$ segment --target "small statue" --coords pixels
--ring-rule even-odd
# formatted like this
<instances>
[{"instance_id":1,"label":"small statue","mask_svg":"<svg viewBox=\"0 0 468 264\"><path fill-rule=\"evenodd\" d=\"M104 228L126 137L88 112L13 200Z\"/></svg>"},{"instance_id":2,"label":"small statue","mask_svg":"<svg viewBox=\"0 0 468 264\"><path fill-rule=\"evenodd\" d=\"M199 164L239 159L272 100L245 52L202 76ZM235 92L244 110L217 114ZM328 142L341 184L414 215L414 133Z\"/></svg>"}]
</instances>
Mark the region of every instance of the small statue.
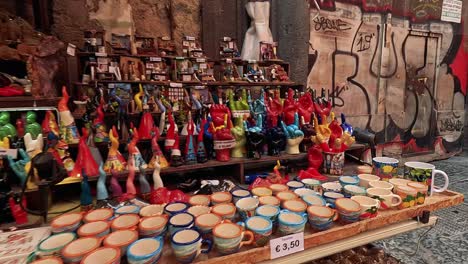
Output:
<instances>
[{"instance_id":1,"label":"small statue","mask_svg":"<svg viewBox=\"0 0 468 264\"><path fill-rule=\"evenodd\" d=\"M15 137L17 136L17 132L15 128L10 122L10 113L8 112L2 111L4 112L0 112L0 138L9 137ZM39 132L40 134L40 129Z\"/></svg>"},{"instance_id":2,"label":"small statue","mask_svg":"<svg viewBox=\"0 0 468 264\"><path fill-rule=\"evenodd\" d=\"M203 163L207 161L208 159L207 152L204 143L204 129L205 125L207 122L205 118L203 118L200 125L200 130L198 136L197 148L196 152L197 160L198 163Z\"/></svg>"},{"instance_id":3,"label":"small statue","mask_svg":"<svg viewBox=\"0 0 468 264\"><path fill-rule=\"evenodd\" d=\"M287 138L286 153L289 154L298 154L300 153L299 146L304 137L304 133L300 130L299 125L299 117L297 111L294 115L294 120L293 124L286 126L284 122L282 120L281 123L284 133L285 133Z\"/></svg>"},{"instance_id":4,"label":"small statue","mask_svg":"<svg viewBox=\"0 0 468 264\"><path fill-rule=\"evenodd\" d=\"M17 135L18 138L22 138L23 137L25 133L24 128L24 123L22 119L20 118L19 117L16 121L16 125Z\"/></svg>"},{"instance_id":5,"label":"small statue","mask_svg":"<svg viewBox=\"0 0 468 264\"><path fill-rule=\"evenodd\" d=\"M0 149L9 149L10 147L10 141L8 137L3 137L2 141L1 139L0 142Z\"/></svg>"},{"instance_id":6,"label":"small statue","mask_svg":"<svg viewBox=\"0 0 468 264\"><path fill-rule=\"evenodd\" d=\"M159 130L156 126L153 129L151 142L153 155L148 165L148 168L153 169L155 169L157 165L161 168L165 168L170 166L159 146L158 142Z\"/></svg>"},{"instance_id":7,"label":"small statue","mask_svg":"<svg viewBox=\"0 0 468 264\"><path fill-rule=\"evenodd\" d=\"M118 172L114 169L114 165L112 165L112 167L110 169L111 174L110 187L113 199L114 198L118 198L122 197L123 193L122 189L118 181Z\"/></svg>"},{"instance_id":8,"label":"small statue","mask_svg":"<svg viewBox=\"0 0 468 264\"><path fill-rule=\"evenodd\" d=\"M90 188L88 181L88 176L83 168L82 173L83 178L81 182L81 190L80 199L81 211L84 212L91 210L93 205L93 201Z\"/></svg>"},{"instance_id":9,"label":"small statue","mask_svg":"<svg viewBox=\"0 0 468 264\"><path fill-rule=\"evenodd\" d=\"M263 148L265 136L263 130L263 118L261 114L259 114L255 124L256 125L249 128L247 128L246 120L245 123L246 134L247 144L247 158L260 159L263 152Z\"/></svg>"},{"instance_id":10,"label":"small statue","mask_svg":"<svg viewBox=\"0 0 468 264\"><path fill-rule=\"evenodd\" d=\"M83 134L80 140L78 147L78 153L75 165L70 175L72 177L80 177L79 171L85 171L88 176L92 176L94 177L99 175L98 166L96 162L93 158L92 154L86 143L87 139L87 131L84 127L82 130Z\"/></svg>"},{"instance_id":11,"label":"small statue","mask_svg":"<svg viewBox=\"0 0 468 264\"><path fill-rule=\"evenodd\" d=\"M183 160L181 154L181 152L179 146L179 135L177 131L175 122L173 116L172 112L168 112L168 115L169 127L167 131L167 134L165 142L165 148L166 152L170 155L170 162L171 166L177 167L183 165Z\"/></svg>"},{"instance_id":12,"label":"small statue","mask_svg":"<svg viewBox=\"0 0 468 264\"><path fill-rule=\"evenodd\" d=\"M234 137L236 141L236 145L232 148L231 152L231 156L235 158L242 158L246 156L246 150L245 148L247 140L246 139L246 134L245 132L243 119L241 117L237 117L236 119L235 117L235 126L231 129L231 133Z\"/></svg>"},{"instance_id":13,"label":"small statue","mask_svg":"<svg viewBox=\"0 0 468 264\"><path fill-rule=\"evenodd\" d=\"M107 159L104 165L104 169L106 172L110 172L112 167L116 172L120 172L126 169L126 162L122 155L119 151L118 149L119 145L119 139L116 127L114 125L111 130L109 132L109 137L111 144L109 150Z\"/></svg>"},{"instance_id":14,"label":"small statue","mask_svg":"<svg viewBox=\"0 0 468 264\"><path fill-rule=\"evenodd\" d=\"M25 133L30 133L33 139L36 139L39 134L40 134L42 129L40 125L36 121L37 117L36 113L32 111L28 111L26 114L26 120Z\"/></svg>"},{"instance_id":15,"label":"small statue","mask_svg":"<svg viewBox=\"0 0 468 264\"><path fill-rule=\"evenodd\" d=\"M157 156L157 157L154 164L154 169L152 177L153 179L153 187L155 191L157 188L164 187L163 181L162 180L160 174L161 167L158 158L159 160L159 156Z\"/></svg>"},{"instance_id":16,"label":"small statue","mask_svg":"<svg viewBox=\"0 0 468 264\"><path fill-rule=\"evenodd\" d=\"M128 146L129 155L129 159L133 157L135 169L136 168L140 168L141 167L146 170L147 166L147 165L145 161L142 156L142 155L137 146L138 140L139 142L139 136L138 131L134 126L133 128L133 123L131 123L131 131L133 135L133 136Z\"/></svg>"},{"instance_id":17,"label":"small statue","mask_svg":"<svg viewBox=\"0 0 468 264\"><path fill-rule=\"evenodd\" d=\"M104 120L103 103L104 105L103 100L101 96L101 100L99 105L96 110L97 114L96 118L93 121L93 126L96 132L95 131L94 138L94 142L109 142L109 138Z\"/></svg>"},{"instance_id":18,"label":"small statue","mask_svg":"<svg viewBox=\"0 0 468 264\"><path fill-rule=\"evenodd\" d=\"M149 200L149 197L151 192L151 188L146 178L144 169L141 166L139 169L139 181L140 191L141 197L145 200Z\"/></svg>"},{"instance_id":19,"label":"small statue","mask_svg":"<svg viewBox=\"0 0 468 264\"><path fill-rule=\"evenodd\" d=\"M80 139L79 135L78 130L75 124L75 121L68 107L69 96L65 86L62 86L62 98L59 102L58 106L60 118L60 127L61 135L65 141L69 144L74 144L78 143Z\"/></svg>"},{"instance_id":20,"label":"small statue","mask_svg":"<svg viewBox=\"0 0 468 264\"><path fill-rule=\"evenodd\" d=\"M128 172L129 170L128 176L126 182L126 195L132 198L134 198L136 195L136 189L134 184L135 172L136 171L135 162L134 158L130 155L129 154L128 163Z\"/></svg>"},{"instance_id":21,"label":"small statue","mask_svg":"<svg viewBox=\"0 0 468 264\"><path fill-rule=\"evenodd\" d=\"M197 160L195 150L196 143L194 135L194 131L195 127L194 123L192 119L191 112L189 112L189 116L187 132L187 137L185 149L185 160L187 164L193 164L197 162Z\"/></svg>"},{"instance_id":22,"label":"small statue","mask_svg":"<svg viewBox=\"0 0 468 264\"><path fill-rule=\"evenodd\" d=\"M67 171L70 175L75 166L75 163L71 157L68 151L68 144L62 139L60 139L59 130L56 120L55 116L52 111L47 111L44 119L42 123L42 129L43 133L46 133L47 137L47 151L52 154L59 165L64 166Z\"/></svg>"},{"instance_id":23,"label":"small statue","mask_svg":"<svg viewBox=\"0 0 468 264\"><path fill-rule=\"evenodd\" d=\"M107 200L109 196L108 193L106 186L106 177L107 175L103 168L103 163L101 162L99 166L99 177L97 183L97 193L96 198L98 201Z\"/></svg>"}]
</instances>

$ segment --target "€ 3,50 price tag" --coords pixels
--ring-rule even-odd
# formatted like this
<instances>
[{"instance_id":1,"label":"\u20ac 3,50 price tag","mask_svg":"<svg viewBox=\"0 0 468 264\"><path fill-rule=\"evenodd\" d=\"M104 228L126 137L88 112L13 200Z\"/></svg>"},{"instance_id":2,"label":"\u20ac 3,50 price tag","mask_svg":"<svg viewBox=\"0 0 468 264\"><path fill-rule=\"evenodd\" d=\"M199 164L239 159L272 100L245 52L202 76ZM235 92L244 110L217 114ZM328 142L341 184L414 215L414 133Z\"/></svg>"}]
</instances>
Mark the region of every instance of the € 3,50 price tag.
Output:
<instances>
[{"instance_id":1,"label":"\u20ac 3,50 price tag","mask_svg":"<svg viewBox=\"0 0 468 264\"><path fill-rule=\"evenodd\" d=\"M281 257L298 252L303 251L304 249L304 233L297 233L290 235L284 236L276 239L270 240L271 259L273 259Z\"/></svg>"}]
</instances>

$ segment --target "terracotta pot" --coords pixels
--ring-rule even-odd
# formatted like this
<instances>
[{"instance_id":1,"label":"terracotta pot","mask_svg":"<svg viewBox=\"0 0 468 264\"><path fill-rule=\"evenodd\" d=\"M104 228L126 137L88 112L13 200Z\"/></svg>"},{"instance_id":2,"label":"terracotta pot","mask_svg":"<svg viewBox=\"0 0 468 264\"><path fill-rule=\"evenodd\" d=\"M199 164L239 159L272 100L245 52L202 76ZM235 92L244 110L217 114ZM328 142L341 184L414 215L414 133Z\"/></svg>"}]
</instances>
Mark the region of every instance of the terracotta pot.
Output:
<instances>
[{"instance_id":1,"label":"terracotta pot","mask_svg":"<svg viewBox=\"0 0 468 264\"><path fill-rule=\"evenodd\" d=\"M41 241L38 245L36 251L37 255L42 257L45 256L49 256L56 255L68 244L75 240L76 236L74 233L68 232L64 232L66 233L61 233L53 235Z\"/></svg>"},{"instance_id":2,"label":"terracotta pot","mask_svg":"<svg viewBox=\"0 0 468 264\"><path fill-rule=\"evenodd\" d=\"M209 206L210 204L210 196L208 195L195 195L189 198L189 204L193 206L200 205Z\"/></svg>"}]
</instances>

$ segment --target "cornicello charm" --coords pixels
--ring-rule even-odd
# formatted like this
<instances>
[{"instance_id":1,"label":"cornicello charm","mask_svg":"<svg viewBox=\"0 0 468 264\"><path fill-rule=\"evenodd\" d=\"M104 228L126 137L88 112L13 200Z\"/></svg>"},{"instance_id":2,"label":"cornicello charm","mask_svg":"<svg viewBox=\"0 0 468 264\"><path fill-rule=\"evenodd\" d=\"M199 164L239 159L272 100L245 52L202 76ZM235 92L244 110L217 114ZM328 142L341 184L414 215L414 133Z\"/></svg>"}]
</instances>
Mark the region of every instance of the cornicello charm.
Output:
<instances>
[{"instance_id":1,"label":"cornicello charm","mask_svg":"<svg viewBox=\"0 0 468 264\"><path fill-rule=\"evenodd\" d=\"M200 127L200 131L198 135L198 139L196 152L197 160L198 163L203 163L207 161L208 159L207 152L204 143L204 128L207 121L205 120L207 119L203 119L201 122Z\"/></svg>"},{"instance_id":2,"label":"cornicello charm","mask_svg":"<svg viewBox=\"0 0 468 264\"><path fill-rule=\"evenodd\" d=\"M86 143L87 139L87 131L84 127L82 130L83 134L80 140L78 147L78 153L74 169L69 176L76 177L80 177L80 172L84 171L89 176L95 177L99 175L98 166L91 153L90 149Z\"/></svg>"},{"instance_id":3,"label":"cornicello charm","mask_svg":"<svg viewBox=\"0 0 468 264\"><path fill-rule=\"evenodd\" d=\"M15 128L10 122L10 113L5 111L4 112L0 112L0 139L2 139L5 137L9 137L9 138L18 136L17 135L17 132Z\"/></svg>"},{"instance_id":4,"label":"cornicello charm","mask_svg":"<svg viewBox=\"0 0 468 264\"><path fill-rule=\"evenodd\" d=\"M137 146L138 140L139 142L139 137L138 130L131 124L132 129L131 127L132 138L128 146L129 154L129 158L133 158L134 160L135 168L139 169L140 167L144 169L146 169L148 166L142 156L142 155Z\"/></svg>"},{"instance_id":5,"label":"cornicello charm","mask_svg":"<svg viewBox=\"0 0 468 264\"><path fill-rule=\"evenodd\" d=\"M95 131L94 136L94 141L97 142L109 142L109 138L106 127L104 121L103 102L101 97L101 101L99 105L96 110L97 114L96 118L93 121L93 127Z\"/></svg>"},{"instance_id":6,"label":"cornicello charm","mask_svg":"<svg viewBox=\"0 0 468 264\"><path fill-rule=\"evenodd\" d=\"M117 173L126 169L126 163L127 163L118 149L119 145L119 139L117 131L117 130L114 125L111 130L109 132L109 137L111 144L109 150L107 159L104 165L104 169L106 172L110 172L112 167Z\"/></svg>"},{"instance_id":7,"label":"cornicello charm","mask_svg":"<svg viewBox=\"0 0 468 264\"><path fill-rule=\"evenodd\" d=\"M197 159L195 149L196 143L194 133L195 126L190 112L189 111L188 120L187 133L187 137L185 149L185 160L186 164L193 164L197 162Z\"/></svg>"},{"instance_id":8,"label":"cornicello charm","mask_svg":"<svg viewBox=\"0 0 468 264\"><path fill-rule=\"evenodd\" d=\"M99 166L99 177L97 183L97 191L96 198L98 201L107 200L109 197L108 192L106 186L106 179L107 175L103 168L103 163L101 162Z\"/></svg>"},{"instance_id":9,"label":"cornicello charm","mask_svg":"<svg viewBox=\"0 0 468 264\"><path fill-rule=\"evenodd\" d=\"M26 114L26 118L25 133L30 133L33 139L36 139L39 134L41 134L42 129L41 128L40 124L36 122L37 117L36 113L32 111L28 111Z\"/></svg>"},{"instance_id":10,"label":"cornicello charm","mask_svg":"<svg viewBox=\"0 0 468 264\"><path fill-rule=\"evenodd\" d=\"M82 173L83 178L81 182L81 192L80 197L81 211L87 211L91 210L93 205L93 201L90 188L88 181L88 176L83 168Z\"/></svg>"},{"instance_id":11,"label":"cornicello charm","mask_svg":"<svg viewBox=\"0 0 468 264\"><path fill-rule=\"evenodd\" d=\"M160 148L158 142L159 131L157 127L154 127L153 129L151 143L153 155L148 165L148 168L153 169L157 168L156 167L156 162L160 168L164 168L169 167L169 164L163 153Z\"/></svg>"},{"instance_id":12,"label":"cornicello charm","mask_svg":"<svg viewBox=\"0 0 468 264\"><path fill-rule=\"evenodd\" d=\"M75 163L71 157L68 151L69 146L64 140L60 138L58 125L54 113L51 111L47 111L44 119L42 123L42 130L45 135L47 135L47 151L52 154L59 165L64 166L67 171L70 175L75 166Z\"/></svg>"},{"instance_id":13,"label":"cornicello charm","mask_svg":"<svg viewBox=\"0 0 468 264\"><path fill-rule=\"evenodd\" d=\"M65 86L62 86L62 98L59 102L58 106L60 118L60 129L62 138L69 144L75 144L79 142L80 138L77 127L76 127L74 119L68 107L69 96ZM27 124L26 127L27 129Z\"/></svg>"}]
</instances>

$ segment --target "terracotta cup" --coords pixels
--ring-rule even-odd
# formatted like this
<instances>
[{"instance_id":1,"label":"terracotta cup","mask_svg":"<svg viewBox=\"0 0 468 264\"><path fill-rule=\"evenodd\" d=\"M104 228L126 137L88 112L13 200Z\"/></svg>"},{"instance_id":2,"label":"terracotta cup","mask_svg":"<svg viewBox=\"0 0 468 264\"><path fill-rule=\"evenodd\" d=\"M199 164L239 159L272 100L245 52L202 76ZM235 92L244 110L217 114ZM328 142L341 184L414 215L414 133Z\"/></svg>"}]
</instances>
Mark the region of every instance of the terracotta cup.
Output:
<instances>
[{"instance_id":1,"label":"terracotta cup","mask_svg":"<svg viewBox=\"0 0 468 264\"><path fill-rule=\"evenodd\" d=\"M207 207L209 206L199 205L195 205L197 206L192 206L186 211L191 214L195 217L196 217L202 214L210 213L212 209L213 208Z\"/></svg>"},{"instance_id":2,"label":"terracotta cup","mask_svg":"<svg viewBox=\"0 0 468 264\"><path fill-rule=\"evenodd\" d=\"M302 183L304 183L306 187L320 194L322 194L323 193L322 186L321 187L322 182L316 179L304 179L303 178Z\"/></svg>"},{"instance_id":3,"label":"terracotta cup","mask_svg":"<svg viewBox=\"0 0 468 264\"><path fill-rule=\"evenodd\" d=\"M220 223L214 227L212 231L213 233L214 243L218 253L222 255L225 255L237 252L242 246L247 245L251 245L254 241L254 234L250 231L244 231L241 226L233 223ZM245 237L248 240L244 241ZM242 199L248 199L247 197Z\"/></svg>"},{"instance_id":4,"label":"terracotta cup","mask_svg":"<svg viewBox=\"0 0 468 264\"><path fill-rule=\"evenodd\" d=\"M273 195L275 195L280 192L289 190L289 187L287 185L283 184L272 184L268 187L272 190Z\"/></svg>"},{"instance_id":5,"label":"terracotta cup","mask_svg":"<svg viewBox=\"0 0 468 264\"><path fill-rule=\"evenodd\" d=\"M114 231L128 229L136 230L140 220L140 217L136 214L124 214L115 218L111 223L111 230Z\"/></svg>"},{"instance_id":6,"label":"terracotta cup","mask_svg":"<svg viewBox=\"0 0 468 264\"><path fill-rule=\"evenodd\" d=\"M349 198L353 196L360 195L366 195L366 191L363 187L354 185L345 185L343 189L343 193L345 196L345 198Z\"/></svg>"},{"instance_id":7,"label":"terracotta cup","mask_svg":"<svg viewBox=\"0 0 468 264\"><path fill-rule=\"evenodd\" d=\"M324 192L323 197L327 203L329 207L335 208L335 204L336 200L340 198L344 198L345 196L343 194L335 192Z\"/></svg>"},{"instance_id":8,"label":"terracotta cup","mask_svg":"<svg viewBox=\"0 0 468 264\"><path fill-rule=\"evenodd\" d=\"M85 238L80 238L72 242L63 248L61 252L61 255L65 263L79 263L83 258L87 254L95 250L101 246L102 239L94 237L83 237Z\"/></svg>"},{"instance_id":9,"label":"terracotta cup","mask_svg":"<svg viewBox=\"0 0 468 264\"><path fill-rule=\"evenodd\" d=\"M280 206L280 201L277 197L273 196L263 196L258 198L259 200L259 204L262 205L267 205Z\"/></svg>"},{"instance_id":10,"label":"terracotta cup","mask_svg":"<svg viewBox=\"0 0 468 264\"><path fill-rule=\"evenodd\" d=\"M164 212L164 205L160 204L152 204L141 208L139 215L142 217L149 217L153 216L162 215Z\"/></svg>"},{"instance_id":11,"label":"terracotta cup","mask_svg":"<svg viewBox=\"0 0 468 264\"><path fill-rule=\"evenodd\" d=\"M196 218L192 215L188 213L180 213L174 215L169 218L169 224L168 222L169 228L169 233L171 236L177 231L185 228L189 228L193 227L195 219Z\"/></svg>"},{"instance_id":12,"label":"terracotta cup","mask_svg":"<svg viewBox=\"0 0 468 264\"><path fill-rule=\"evenodd\" d=\"M361 207L359 203L351 199L347 198L340 198L335 201L335 205L336 209L339 214L339 216L340 222L345 223L352 223L357 221L360 219L361 211Z\"/></svg>"},{"instance_id":13,"label":"terracotta cup","mask_svg":"<svg viewBox=\"0 0 468 264\"><path fill-rule=\"evenodd\" d=\"M276 197L282 202L286 201L287 200L292 200L297 199L300 197L292 191L281 191L276 194Z\"/></svg>"},{"instance_id":14,"label":"terracotta cup","mask_svg":"<svg viewBox=\"0 0 468 264\"><path fill-rule=\"evenodd\" d=\"M78 229L77 234L81 237L102 237L110 233L110 222L106 221L96 221L94 222L90 222L83 225Z\"/></svg>"},{"instance_id":15,"label":"terracotta cup","mask_svg":"<svg viewBox=\"0 0 468 264\"><path fill-rule=\"evenodd\" d=\"M417 190L416 200L416 204L421 205L419 204L424 204L425 200L426 197L428 193L428 189L426 185L419 182L410 182L406 185L409 187L413 188Z\"/></svg>"},{"instance_id":16,"label":"terracotta cup","mask_svg":"<svg viewBox=\"0 0 468 264\"><path fill-rule=\"evenodd\" d=\"M359 196L354 196L349 199L351 199L359 203L361 207L360 215L360 219L365 219L372 218L376 216L377 216L378 210L380 207L380 201L367 196L363 196L357 195Z\"/></svg>"},{"instance_id":17,"label":"terracotta cup","mask_svg":"<svg viewBox=\"0 0 468 264\"><path fill-rule=\"evenodd\" d=\"M271 196L272 194L272 190L266 187L256 187L251 190L252 194L259 197L266 196Z\"/></svg>"},{"instance_id":18,"label":"terracotta cup","mask_svg":"<svg viewBox=\"0 0 468 264\"><path fill-rule=\"evenodd\" d=\"M119 248L115 247L101 247L90 253L85 256L82 260L80 264L97 264L95 263L104 264L116 264L120 263L121 253Z\"/></svg>"},{"instance_id":19,"label":"terracotta cup","mask_svg":"<svg viewBox=\"0 0 468 264\"><path fill-rule=\"evenodd\" d=\"M230 203L232 200L232 195L228 192L214 192L210 197L212 204L214 205L222 203Z\"/></svg>"},{"instance_id":20,"label":"terracotta cup","mask_svg":"<svg viewBox=\"0 0 468 264\"><path fill-rule=\"evenodd\" d=\"M324 193L327 192L333 192L340 193L342 190L342 185L338 182L326 182L322 184L322 188Z\"/></svg>"},{"instance_id":21,"label":"terracotta cup","mask_svg":"<svg viewBox=\"0 0 468 264\"><path fill-rule=\"evenodd\" d=\"M197 216L195 220L195 225L202 234L209 234L215 226L223 221L223 219L219 215L212 213L208 213Z\"/></svg>"},{"instance_id":22,"label":"terracotta cup","mask_svg":"<svg viewBox=\"0 0 468 264\"><path fill-rule=\"evenodd\" d=\"M157 215L155 216L148 217L141 219L141 220L139 224L138 229L140 237L154 237L162 235L166 232L167 228L168 216L166 215Z\"/></svg>"},{"instance_id":23,"label":"terracotta cup","mask_svg":"<svg viewBox=\"0 0 468 264\"><path fill-rule=\"evenodd\" d=\"M240 215L242 220L244 221L255 214L255 210L258 206L259 205L259 201L257 198L253 197L246 197L248 198L243 198L239 200L236 204L237 209L239 214Z\"/></svg>"},{"instance_id":24,"label":"terracotta cup","mask_svg":"<svg viewBox=\"0 0 468 264\"><path fill-rule=\"evenodd\" d=\"M392 193L391 191L387 189L373 188L368 188L367 191L367 195L370 197L377 199L381 202L381 204L380 208L384 209L388 209L396 207L402 203L402 200L400 196Z\"/></svg>"},{"instance_id":25,"label":"terracotta cup","mask_svg":"<svg viewBox=\"0 0 468 264\"><path fill-rule=\"evenodd\" d=\"M360 181L359 184L359 186L366 188L369 188L369 182L374 181L379 181L380 179L380 177L376 175L370 174L359 174L358 177Z\"/></svg>"},{"instance_id":26,"label":"terracotta cup","mask_svg":"<svg viewBox=\"0 0 468 264\"><path fill-rule=\"evenodd\" d=\"M210 204L210 196L208 195L193 195L195 196L191 196L189 200L189 204L192 206L200 205L209 206Z\"/></svg>"},{"instance_id":27,"label":"terracotta cup","mask_svg":"<svg viewBox=\"0 0 468 264\"><path fill-rule=\"evenodd\" d=\"M308 206L313 205L321 206L325 206L326 204L325 198L324 200L323 197L319 195L307 195L302 197L303 201L307 203Z\"/></svg>"},{"instance_id":28,"label":"terracotta cup","mask_svg":"<svg viewBox=\"0 0 468 264\"><path fill-rule=\"evenodd\" d=\"M138 239L138 232L134 230L120 230L113 232L104 238L103 243L104 246L109 247L115 247L119 248L122 252L126 253L127 251L128 246L134 242Z\"/></svg>"},{"instance_id":29,"label":"terracotta cup","mask_svg":"<svg viewBox=\"0 0 468 264\"><path fill-rule=\"evenodd\" d=\"M283 202L282 204L282 208L288 210L292 212L299 213L303 213L305 212L307 208L307 204L303 201L298 199L294 200L288 200Z\"/></svg>"},{"instance_id":30,"label":"terracotta cup","mask_svg":"<svg viewBox=\"0 0 468 264\"><path fill-rule=\"evenodd\" d=\"M320 205L312 205L307 208L307 211L309 223L313 229L318 230L325 230L329 228L332 224L332 223L338 219L338 214L335 209L332 209L328 207Z\"/></svg>"},{"instance_id":31,"label":"terracotta cup","mask_svg":"<svg viewBox=\"0 0 468 264\"><path fill-rule=\"evenodd\" d=\"M86 223L97 221L108 221L114 215L114 211L112 209L108 208L101 208L99 209L91 210L84 216L83 221Z\"/></svg>"},{"instance_id":32,"label":"terracotta cup","mask_svg":"<svg viewBox=\"0 0 468 264\"><path fill-rule=\"evenodd\" d=\"M36 249L36 254L41 257L51 256L56 255L67 245L76 239L76 235L74 233L68 232L63 232L65 233L61 233L50 236L39 243Z\"/></svg>"},{"instance_id":33,"label":"terracotta cup","mask_svg":"<svg viewBox=\"0 0 468 264\"><path fill-rule=\"evenodd\" d=\"M277 222L277 218L280 212L280 208L278 206L266 205L262 205L256 209L255 214L256 215L265 217L271 220L274 224Z\"/></svg>"},{"instance_id":34,"label":"terracotta cup","mask_svg":"<svg viewBox=\"0 0 468 264\"><path fill-rule=\"evenodd\" d=\"M418 190L414 188L407 186L396 186L394 192L401 197L402 201L402 202L398 207L399 209L403 209L415 206L417 201L416 200L418 192Z\"/></svg>"},{"instance_id":35,"label":"terracotta cup","mask_svg":"<svg viewBox=\"0 0 468 264\"><path fill-rule=\"evenodd\" d=\"M200 253L204 254L208 254L211 250L212 246L212 241L209 239L203 239L201 234L197 231L192 229L183 229L176 232L171 238L171 243L172 249L176 258L179 263L192 263L197 257ZM203 243L207 245L207 248L203 249L202 248Z\"/></svg>"},{"instance_id":36,"label":"terracotta cup","mask_svg":"<svg viewBox=\"0 0 468 264\"><path fill-rule=\"evenodd\" d=\"M80 213L67 213L60 216L55 217L52 221L51 224L51 228L53 233L72 232L76 231L80 225L83 217L84 216Z\"/></svg>"},{"instance_id":37,"label":"terracotta cup","mask_svg":"<svg viewBox=\"0 0 468 264\"><path fill-rule=\"evenodd\" d=\"M212 213L219 215L223 220L228 219L226 220L231 220L235 217L236 213L236 207L234 204L230 203L221 203L223 204L218 204L212 207Z\"/></svg>"},{"instance_id":38,"label":"terracotta cup","mask_svg":"<svg viewBox=\"0 0 468 264\"><path fill-rule=\"evenodd\" d=\"M164 241L162 237L158 237L144 238L136 241L131 244L128 248L127 253L127 262L130 264L153 263L157 263L162 254L163 245Z\"/></svg>"}]
</instances>

